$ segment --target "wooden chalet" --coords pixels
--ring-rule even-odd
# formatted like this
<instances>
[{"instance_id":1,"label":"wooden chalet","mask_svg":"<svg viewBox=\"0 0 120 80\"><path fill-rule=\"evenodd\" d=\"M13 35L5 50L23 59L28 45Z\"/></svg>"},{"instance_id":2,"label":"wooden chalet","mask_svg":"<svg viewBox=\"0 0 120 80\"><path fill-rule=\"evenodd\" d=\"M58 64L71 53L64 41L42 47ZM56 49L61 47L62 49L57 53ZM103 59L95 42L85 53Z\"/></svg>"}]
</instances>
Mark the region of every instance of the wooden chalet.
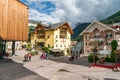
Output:
<instances>
[{"instance_id":1,"label":"wooden chalet","mask_svg":"<svg viewBox=\"0 0 120 80\"><path fill-rule=\"evenodd\" d=\"M14 41L27 41L28 39L28 6L18 0L1 0L0 3L0 40L4 42L1 42L0 47L3 48L3 43L7 41L13 41L14 44Z\"/></svg>"}]
</instances>

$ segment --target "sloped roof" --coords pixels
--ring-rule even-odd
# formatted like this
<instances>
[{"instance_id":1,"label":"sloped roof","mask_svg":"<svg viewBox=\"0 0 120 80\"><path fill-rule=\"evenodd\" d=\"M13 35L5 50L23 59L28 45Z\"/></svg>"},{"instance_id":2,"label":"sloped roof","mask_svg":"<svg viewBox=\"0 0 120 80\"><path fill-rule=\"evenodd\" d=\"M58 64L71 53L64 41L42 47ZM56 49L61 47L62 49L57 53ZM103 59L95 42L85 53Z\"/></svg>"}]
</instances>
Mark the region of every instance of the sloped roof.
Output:
<instances>
[{"instance_id":1,"label":"sloped roof","mask_svg":"<svg viewBox=\"0 0 120 80\"><path fill-rule=\"evenodd\" d=\"M101 25L110 29L116 32L118 31L108 26L107 25L95 20L96 21L94 21L85 29L79 34L79 36L83 34L88 28L92 26L92 24L97 23Z\"/></svg>"},{"instance_id":2,"label":"sloped roof","mask_svg":"<svg viewBox=\"0 0 120 80\"><path fill-rule=\"evenodd\" d=\"M70 26L67 22L62 22L58 23L47 25L41 23L40 22L36 28L40 25L44 27L46 31L47 30L54 30L58 28L62 25L67 23L69 27L69 31L73 34L73 32Z\"/></svg>"},{"instance_id":3,"label":"sloped roof","mask_svg":"<svg viewBox=\"0 0 120 80\"><path fill-rule=\"evenodd\" d=\"M58 23L50 25L52 27L50 28L56 29L57 28L61 25L65 23L66 22L62 22Z\"/></svg>"}]
</instances>

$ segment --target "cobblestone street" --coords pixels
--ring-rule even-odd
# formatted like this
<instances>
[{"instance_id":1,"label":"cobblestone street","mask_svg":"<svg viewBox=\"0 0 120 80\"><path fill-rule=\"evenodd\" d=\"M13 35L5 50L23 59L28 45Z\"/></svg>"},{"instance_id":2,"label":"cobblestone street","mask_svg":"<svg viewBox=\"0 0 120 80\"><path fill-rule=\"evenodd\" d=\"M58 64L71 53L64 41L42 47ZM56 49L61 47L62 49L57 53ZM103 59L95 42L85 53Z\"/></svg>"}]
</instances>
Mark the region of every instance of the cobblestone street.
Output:
<instances>
[{"instance_id":1,"label":"cobblestone street","mask_svg":"<svg viewBox=\"0 0 120 80\"><path fill-rule=\"evenodd\" d=\"M10 57L9 59L5 59L0 61L0 80L120 80L120 72L114 72L110 69L103 68L97 67L93 67L89 68L88 66L89 64L86 59L85 57L81 57L78 59L72 62L71 63L68 59L68 57L57 57L49 56L49 59L47 60L43 60L39 59L41 53L39 51L39 55L33 56L31 62L23 62L23 57L25 53L28 53L24 50L19 50L15 52L17 56Z\"/></svg>"}]
</instances>

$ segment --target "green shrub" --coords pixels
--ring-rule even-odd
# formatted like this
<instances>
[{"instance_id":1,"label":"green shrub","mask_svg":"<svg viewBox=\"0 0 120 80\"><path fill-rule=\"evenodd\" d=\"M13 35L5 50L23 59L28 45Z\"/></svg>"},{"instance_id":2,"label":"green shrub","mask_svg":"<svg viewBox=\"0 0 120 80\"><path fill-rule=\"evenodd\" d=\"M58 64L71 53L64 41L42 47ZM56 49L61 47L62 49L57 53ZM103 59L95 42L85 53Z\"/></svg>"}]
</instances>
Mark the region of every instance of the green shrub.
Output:
<instances>
[{"instance_id":1,"label":"green shrub","mask_svg":"<svg viewBox=\"0 0 120 80\"><path fill-rule=\"evenodd\" d=\"M116 40L113 40L111 43L111 47L112 49L110 57L110 62L115 62L115 52L113 52L117 49L118 43Z\"/></svg>"},{"instance_id":2,"label":"green shrub","mask_svg":"<svg viewBox=\"0 0 120 80\"><path fill-rule=\"evenodd\" d=\"M112 49L110 57L110 62L115 62L115 53Z\"/></svg>"},{"instance_id":3,"label":"green shrub","mask_svg":"<svg viewBox=\"0 0 120 80\"><path fill-rule=\"evenodd\" d=\"M89 62L93 63L93 54L89 54L88 59ZM98 61L98 57L96 56L95 55L95 60Z\"/></svg>"},{"instance_id":4,"label":"green shrub","mask_svg":"<svg viewBox=\"0 0 120 80\"><path fill-rule=\"evenodd\" d=\"M93 61L93 54L89 54L88 59L88 61L92 63Z\"/></svg>"},{"instance_id":5,"label":"green shrub","mask_svg":"<svg viewBox=\"0 0 120 80\"><path fill-rule=\"evenodd\" d=\"M47 53L50 53L50 51L48 47L43 47L42 50L43 50Z\"/></svg>"},{"instance_id":6,"label":"green shrub","mask_svg":"<svg viewBox=\"0 0 120 80\"><path fill-rule=\"evenodd\" d=\"M105 58L106 63L107 62L111 62L110 58Z\"/></svg>"},{"instance_id":7,"label":"green shrub","mask_svg":"<svg viewBox=\"0 0 120 80\"><path fill-rule=\"evenodd\" d=\"M38 52L38 51L36 50L34 51L37 56Z\"/></svg>"},{"instance_id":8,"label":"green shrub","mask_svg":"<svg viewBox=\"0 0 120 80\"><path fill-rule=\"evenodd\" d=\"M35 52L32 51L31 54L33 57L35 54Z\"/></svg>"},{"instance_id":9,"label":"green shrub","mask_svg":"<svg viewBox=\"0 0 120 80\"><path fill-rule=\"evenodd\" d=\"M29 43L27 43L26 50L31 51L32 47L31 49L31 44Z\"/></svg>"},{"instance_id":10,"label":"green shrub","mask_svg":"<svg viewBox=\"0 0 120 80\"><path fill-rule=\"evenodd\" d=\"M38 51L34 50L36 51L31 51L31 55L33 56L38 54Z\"/></svg>"},{"instance_id":11,"label":"green shrub","mask_svg":"<svg viewBox=\"0 0 120 80\"><path fill-rule=\"evenodd\" d=\"M116 50L118 45L118 42L115 40L114 39L111 43L111 46L112 50Z\"/></svg>"}]
</instances>

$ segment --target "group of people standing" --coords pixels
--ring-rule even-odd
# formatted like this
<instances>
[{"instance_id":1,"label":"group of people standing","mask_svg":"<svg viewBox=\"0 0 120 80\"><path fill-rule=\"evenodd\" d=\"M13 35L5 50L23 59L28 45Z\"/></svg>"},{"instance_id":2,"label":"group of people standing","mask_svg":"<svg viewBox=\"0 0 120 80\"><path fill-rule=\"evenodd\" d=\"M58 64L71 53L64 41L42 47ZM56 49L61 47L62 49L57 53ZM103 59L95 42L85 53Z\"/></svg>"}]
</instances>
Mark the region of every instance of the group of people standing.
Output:
<instances>
[{"instance_id":1,"label":"group of people standing","mask_svg":"<svg viewBox=\"0 0 120 80\"><path fill-rule=\"evenodd\" d=\"M31 61L31 57L32 57L31 53L28 53L24 55L24 62L28 62ZM41 51L42 55L41 53L40 58L40 59L44 60L42 59L48 59L48 53L44 52L46 51Z\"/></svg>"},{"instance_id":2,"label":"group of people standing","mask_svg":"<svg viewBox=\"0 0 120 80\"><path fill-rule=\"evenodd\" d=\"M26 62L27 62L31 61L31 57L32 57L31 53L27 53L26 55L25 53L24 60Z\"/></svg>"},{"instance_id":3,"label":"group of people standing","mask_svg":"<svg viewBox=\"0 0 120 80\"><path fill-rule=\"evenodd\" d=\"M79 58L75 55L72 55L69 59L71 61L75 61L73 60Z\"/></svg>"},{"instance_id":4,"label":"group of people standing","mask_svg":"<svg viewBox=\"0 0 120 80\"><path fill-rule=\"evenodd\" d=\"M47 53L43 51L42 52L42 53L40 57L40 59L48 59L48 53Z\"/></svg>"}]
</instances>

